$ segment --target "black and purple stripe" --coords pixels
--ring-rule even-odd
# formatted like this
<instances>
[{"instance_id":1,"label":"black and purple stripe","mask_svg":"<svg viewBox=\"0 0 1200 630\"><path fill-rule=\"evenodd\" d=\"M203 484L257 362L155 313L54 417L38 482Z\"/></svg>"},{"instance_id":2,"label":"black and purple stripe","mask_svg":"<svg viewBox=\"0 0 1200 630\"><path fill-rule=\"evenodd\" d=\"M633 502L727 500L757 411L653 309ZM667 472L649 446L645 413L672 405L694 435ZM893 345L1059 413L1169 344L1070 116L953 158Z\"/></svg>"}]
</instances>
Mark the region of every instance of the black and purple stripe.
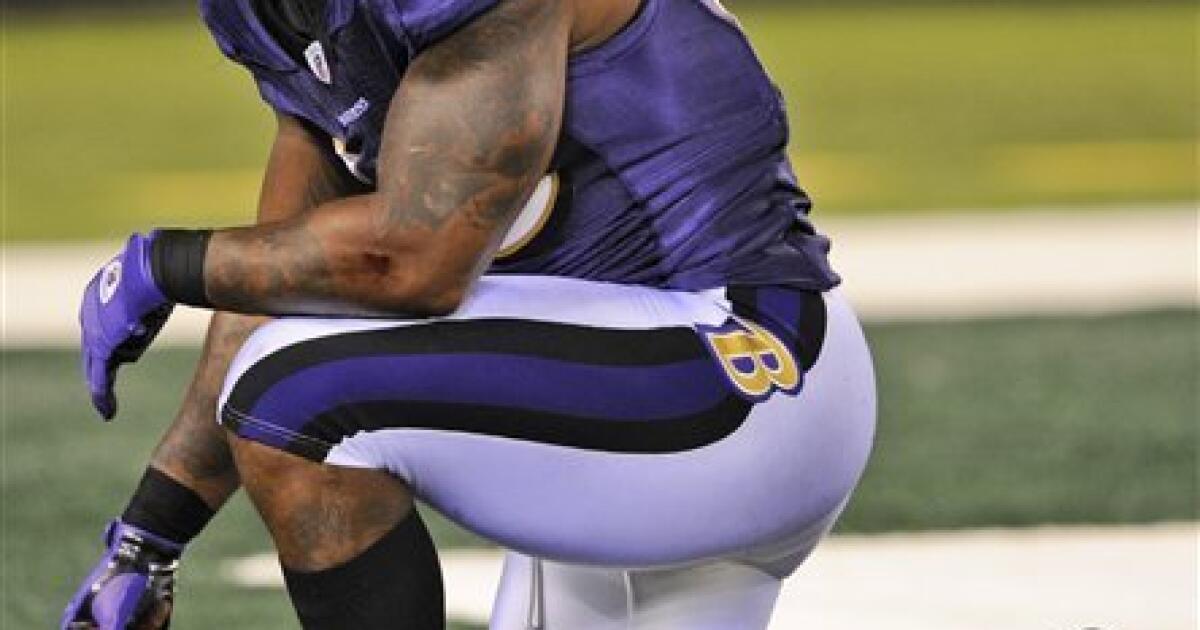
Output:
<instances>
[{"instance_id":1,"label":"black and purple stripe","mask_svg":"<svg viewBox=\"0 0 1200 630\"><path fill-rule=\"evenodd\" d=\"M517 319L479 319L438 321L320 337L289 346L258 361L237 381L222 411L222 422L240 435L320 462L339 441L363 431L410 428L463 432L591 450L625 453L668 453L700 448L725 438L740 427L754 404L732 389L693 327L680 326L648 329L613 329ZM791 290L746 289L729 292L737 313L768 326L797 351L797 360L806 371L816 359L825 327L823 302L818 294Z\"/></svg>"},{"instance_id":2,"label":"black and purple stripe","mask_svg":"<svg viewBox=\"0 0 1200 630\"><path fill-rule=\"evenodd\" d=\"M677 327L641 330L616 330L525 320L483 319L427 323L318 338L285 348L259 361L236 383L223 410L222 422L239 434L314 459L323 459L333 445L360 431L409 428L461 431L586 449L634 453L672 452L705 446L735 431L749 412L750 404L733 394L691 328Z\"/></svg>"}]
</instances>

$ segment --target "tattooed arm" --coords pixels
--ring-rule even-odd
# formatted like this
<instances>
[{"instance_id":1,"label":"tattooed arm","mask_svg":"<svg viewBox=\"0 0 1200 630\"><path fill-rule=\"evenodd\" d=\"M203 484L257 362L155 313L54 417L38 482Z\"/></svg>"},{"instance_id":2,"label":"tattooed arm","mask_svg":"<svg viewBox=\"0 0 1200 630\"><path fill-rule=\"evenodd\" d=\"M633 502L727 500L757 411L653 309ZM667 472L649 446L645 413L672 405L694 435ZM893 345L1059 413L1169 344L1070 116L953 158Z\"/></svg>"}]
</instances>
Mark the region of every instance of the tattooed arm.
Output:
<instances>
[{"instance_id":1,"label":"tattooed arm","mask_svg":"<svg viewBox=\"0 0 1200 630\"><path fill-rule=\"evenodd\" d=\"M200 361L177 416L152 456L151 465L196 492L213 508L219 508L239 485L223 429L214 421L216 404L225 375L234 356L249 335L268 318L218 312L213 315ZM317 146L318 140L293 118L280 116L259 199L258 220L259 224L272 224L297 216L323 203L361 191L361 187L351 177L334 167Z\"/></svg>"},{"instance_id":2,"label":"tattooed arm","mask_svg":"<svg viewBox=\"0 0 1200 630\"><path fill-rule=\"evenodd\" d=\"M422 54L412 63L394 98L384 132L378 192L327 203L296 218L273 224L215 232L209 245L205 265L205 289L216 308L248 313L361 314L442 314L455 309L472 281L483 271L515 215L547 168L561 125L571 21L571 3L552 0L507 0Z\"/></svg>"}]
</instances>

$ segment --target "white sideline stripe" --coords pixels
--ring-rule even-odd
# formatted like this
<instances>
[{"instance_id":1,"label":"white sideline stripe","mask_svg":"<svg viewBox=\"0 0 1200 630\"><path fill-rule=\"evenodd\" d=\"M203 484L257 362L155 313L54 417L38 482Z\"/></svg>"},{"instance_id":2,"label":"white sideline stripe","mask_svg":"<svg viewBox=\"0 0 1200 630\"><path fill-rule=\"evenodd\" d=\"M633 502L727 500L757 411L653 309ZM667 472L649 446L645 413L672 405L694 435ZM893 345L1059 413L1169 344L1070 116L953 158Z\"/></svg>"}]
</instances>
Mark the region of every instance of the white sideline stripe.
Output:
<instances>
[{"instance_id":1,"label":"white sideline stripe","mask_svg":"<svg viewBox=\"0 0 1200 630\"><path fill-rule=\"evenodd\" d=\"M860 630L871 627L892 630L1044 630L1119 629L1194 630L1197 626L1197 545L1200 540L1200 523L1178 523L1146 526L1092 527L1044 527L1025 529L833 537L822 544L812 558L785 584L770 630ZM497 550L448 550L441 553L446 584L448 614L457 621L486 624L503 557ZM223 567L225 578L246 587L282 588L282 578L273 554L262 554L228 561Z\"/></svg>"},{"instance_id":2,"label":"white sideline stripe","mask_svg":"<svg viewBox=\"0 0 1200 630\"><path fill-rule=\"evenodd\" d=\"M1189 204L1062 210L1052 209L952 215L819 219L819 225L834 241L833 262L845 280L845 291L866 319L918 319L1033 314L1088 314L1158 307L1197 305L1197 209ZM78 336L76 317L79 294L92 272L120 247L115 243L9 245L2 248L4 305L2 347L75 346ZM208 313L181 307L160 336L159 344L194 345L202 339Z\"/></svg>"},{"instance_id":3,"label":"white sideline stripe","mask_svg":"<svg viewBox=\"0 0 1200 630\"><path fill-rule=\"evenodd\" d=\"M832 263L845 280L845 290L862 314L869 319L914 319L1041 314L1092 314L1168 306L1196 306L1198 302L1198 217L1196 205L1029 211L1011 213L934 215L831 220L817 223L833 240Z\"/></svg>"}]
</instances>

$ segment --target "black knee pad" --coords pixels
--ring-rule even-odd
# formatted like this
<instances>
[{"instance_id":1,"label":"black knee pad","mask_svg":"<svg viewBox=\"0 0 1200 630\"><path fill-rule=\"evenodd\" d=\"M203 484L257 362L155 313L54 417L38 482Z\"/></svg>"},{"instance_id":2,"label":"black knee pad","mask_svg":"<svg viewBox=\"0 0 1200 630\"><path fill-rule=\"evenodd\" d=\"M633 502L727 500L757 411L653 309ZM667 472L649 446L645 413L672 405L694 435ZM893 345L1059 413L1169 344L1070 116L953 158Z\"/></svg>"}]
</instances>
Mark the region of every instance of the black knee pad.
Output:
<instances>
[{"instance_id":1,"label":"black knee pad","mask_svg":"<svg viewBox=\"0 0 1200 630\"><path fill-rule=\"evenodd\" d=\"M408 517L363 553L340 566L312 573L293 571L283 568L289 594L304 630L445 630L445 616L442 577L435 548L422 520L414 508Z\"/></svg>"}]
</instances>

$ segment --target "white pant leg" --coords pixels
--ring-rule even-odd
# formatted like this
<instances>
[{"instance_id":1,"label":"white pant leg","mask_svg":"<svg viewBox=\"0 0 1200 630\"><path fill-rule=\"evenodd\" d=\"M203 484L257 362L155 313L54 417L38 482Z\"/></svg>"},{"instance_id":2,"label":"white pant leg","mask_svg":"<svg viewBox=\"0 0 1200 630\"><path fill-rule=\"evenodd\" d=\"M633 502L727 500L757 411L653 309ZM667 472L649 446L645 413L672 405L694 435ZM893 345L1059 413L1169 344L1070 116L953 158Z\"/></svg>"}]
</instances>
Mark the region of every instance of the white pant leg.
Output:
<instances>
[{"instance_id":1,"label":"white pant leg","mask_svg":"<svg viewBox=\"0 0 1200 630\"><path fill-rule=\"evenodd\" d=\"M752 566L731 561L718 561L679 569L629 571L629 581L632 606L631 628L638 630L766 630L781 587L780 580Z\"/></svg>"},{"instance_id":2,"label":"white pant leg","mask_svg":"<svg viewBox=\"0 0 1200 630\"><path fill-rule=\"evenodd\" d=\"M545 615L544 630L570 629L587 630L628 630L630 619L630 604L626 573L624 570L589 567L542 561L543 585L542 599ZM489 628L493 630L529 630L533 562L531 557L510 551L506 556L503 574L496 597Z\"/></svg>"},{"instance_id":3,"label":"white pant leg","mask_svg":"<svg viewBox=\"0 0 1200 630\"><path fill-rule=\"evenodd\" d=\"M641 570L608 569L543 561L543 603L545 614L543 630L764 630L768 624L781 587L781 580L755 567L735 561L719 561L675 569ZM510 552L506 557L505 566L490 625L490 630L529 630L533 561L527 556Z\"/></svg>"}]
</instances>

